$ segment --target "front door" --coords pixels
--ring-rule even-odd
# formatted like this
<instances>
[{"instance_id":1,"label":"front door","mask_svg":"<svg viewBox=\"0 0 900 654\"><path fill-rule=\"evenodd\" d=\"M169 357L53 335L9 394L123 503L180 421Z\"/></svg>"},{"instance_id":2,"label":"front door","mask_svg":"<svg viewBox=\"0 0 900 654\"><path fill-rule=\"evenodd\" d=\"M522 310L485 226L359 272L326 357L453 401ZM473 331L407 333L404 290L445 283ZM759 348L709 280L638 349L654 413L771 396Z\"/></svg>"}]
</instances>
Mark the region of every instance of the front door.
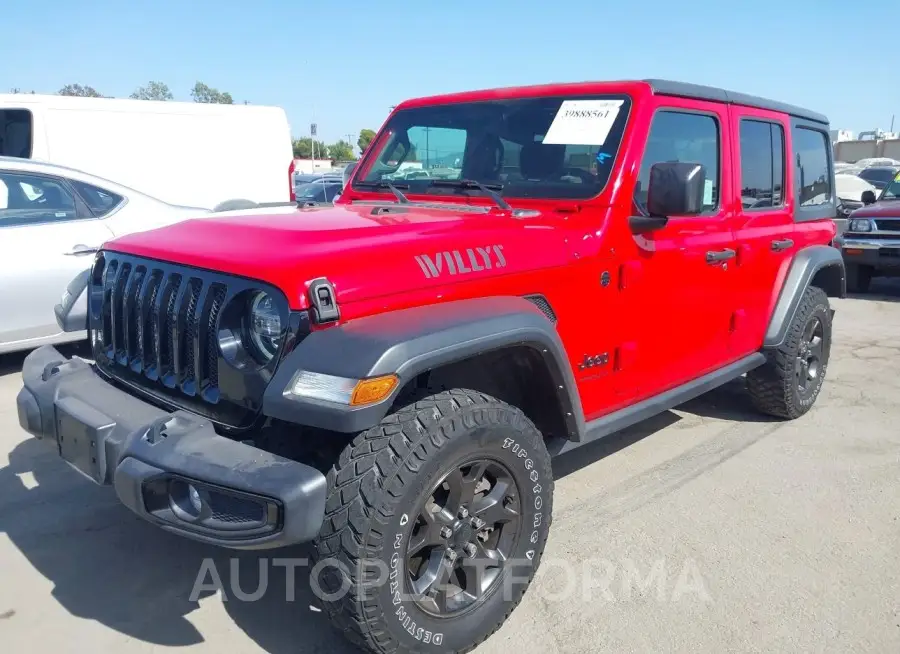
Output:
<instances>
[{"instance_id":1,"label":"front door","mask_svg":"<svg viewBox=\"0 0 900 654\"><path fill-rule=\"evenodd\" d=\"M728 198L732 191L728 166L721 164L731 159L726 106L711 103L683 102L675 98L667 98L654 114L635 189L633 211L645 212L651 165L655 163L674 161L700 163L705 167L704 210L700 215L687 217L672 216L664 228L646 235L634 235L626 244L623 263L622 282L630 315L630 341L624 345L634 353L631 363L640 397L648 397L691 380L723 364L726 358L731 315L728 301L736 255Z\"/></svg>"},{"instance_id":2,"label":"front door","mask_svg":"<svg viewBox=\"0 0 900 654\"><path fill-rule=\"evenodd\" d=\"M64 181L53 177L0 170L0 308L0 347L20 342L23 346L37 345L61 331L55 320L54 309L72 278L91 266L94 251L113 235L101 220L94 219Z\"/></svg>"}]
</instances>

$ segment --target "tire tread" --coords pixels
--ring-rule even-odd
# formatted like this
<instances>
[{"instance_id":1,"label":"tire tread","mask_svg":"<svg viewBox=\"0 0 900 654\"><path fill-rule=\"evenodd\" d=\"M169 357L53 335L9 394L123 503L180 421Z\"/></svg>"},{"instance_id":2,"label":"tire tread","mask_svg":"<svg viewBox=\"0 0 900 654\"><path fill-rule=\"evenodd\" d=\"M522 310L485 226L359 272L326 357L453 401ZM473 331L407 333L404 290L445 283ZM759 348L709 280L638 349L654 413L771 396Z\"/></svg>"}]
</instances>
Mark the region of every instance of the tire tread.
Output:
<instances>
[{"instance_id":1,"label":"tire tread","mask_svg":"<svg viewBox=\"0 0 900 654\"><path fill-rule=\"evenodd\" d=\"M322 600L325 609L334 625L353 643L364 650L389 654L408 650L383 627L384 615L375 598L357 579L360 559L379 555L393 513L390 502L381 501L384 493L398 500L423 465L440 451L461 428L499 419L511 420L510 426L535 427L520 410L483 393L465 389L453 389L420 398L386 416L379 425L357 435L343 451L327 476L329 490L323 526L315 545L314 557L318 560L333 559L344 565L351 578L345 580L335 573L330 583L324 583L326 592L331 593L349 581L349 591L333 602ZM510 604L504 619L482 638L461 652L470 652L499 629L519 603L526 589L526 584ZM551 494L553 485L548 455L543 477L549 480Z\"/></svg>"}]
</instances>

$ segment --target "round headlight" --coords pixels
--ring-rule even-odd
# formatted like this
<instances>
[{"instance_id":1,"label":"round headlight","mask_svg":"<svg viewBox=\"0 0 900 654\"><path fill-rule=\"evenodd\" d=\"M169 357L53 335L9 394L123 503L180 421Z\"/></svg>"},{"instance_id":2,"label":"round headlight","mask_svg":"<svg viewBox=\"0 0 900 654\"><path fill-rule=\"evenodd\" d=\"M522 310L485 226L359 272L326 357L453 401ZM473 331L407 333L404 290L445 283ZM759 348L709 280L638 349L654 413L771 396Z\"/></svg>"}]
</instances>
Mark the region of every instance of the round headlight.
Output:
<instances>
[{"instance_id":1,"label":"round headlight","mask_svg":"<svg viewBox=\"0 0 900 654\"><path fill-rule=\"evenodd\" d=\"M272 297L264 292L259 292L252 296L250 304L250 313L249 336L256 354L265 362L271 360L278 350L283 339L282 322L276 303Z\"/></svg>"}]
</instances>

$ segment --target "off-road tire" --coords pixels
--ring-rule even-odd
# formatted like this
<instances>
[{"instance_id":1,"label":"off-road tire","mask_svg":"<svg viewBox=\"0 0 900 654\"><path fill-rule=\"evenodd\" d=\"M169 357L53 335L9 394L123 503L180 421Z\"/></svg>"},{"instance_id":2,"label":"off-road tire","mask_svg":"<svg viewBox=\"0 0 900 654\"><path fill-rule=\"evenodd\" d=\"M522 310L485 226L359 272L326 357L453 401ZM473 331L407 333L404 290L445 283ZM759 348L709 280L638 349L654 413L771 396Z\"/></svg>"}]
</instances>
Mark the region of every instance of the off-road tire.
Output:
<instances>
[{"instance_id":1,"label":"off-road tire","mask_svg":"<svg viewBox=\"0 0 900 654\"><path fill-rule=\"evenodd\" d=\"M845 267L847 290L852 293L868 293L873 275L873 269L869 266L857 264L847 264Z\"/></svg>"},{"instance_id":2,"label":"off-road tire","mask_svg":"<svg viewBox=\"0 0 900 654\"><path fill-rule=\"evenodd\" d=\"M785 419L795 419L805 414L815 403L824 381L830 354L832 327L832 316L827 295L821 288L810 286L805 291L786 336L784 343L778 348L769 353L768 361L762 366L747 373L747 386L752 400L756 408L766 414ZM819 320L822 327L822 357L815 382L803 393L796 377L796 363L801 354L804 332L813 320Z\"/></svg>"},{"instance_id":3,"label":"off-road tire","mask_svg":"<svg viewBox=\"0 0 900 654\"><path fill-rule=\"evenodd\" d=\"M380 424L356 436L327 475L328 487L325 522L315 545L313 587L334 625L363 650L382 653L409 652L468 652L486 639L501 626L521 600L540 563L551 522L553 484L551 461L540 432L520 410L479 392L459 388L424 397L387 415ZM509 589L495 586L484 594L485 600L466 613L453 617L436 617L425 612L408 593L405 569L384 580L384 572L396 570L397 561L404 561L417 509L450 468L463 464L474 456L500 461L509 470L518 490L521 531L509 558L519 563L503 572Z\"/></svg>"}]
</instances>

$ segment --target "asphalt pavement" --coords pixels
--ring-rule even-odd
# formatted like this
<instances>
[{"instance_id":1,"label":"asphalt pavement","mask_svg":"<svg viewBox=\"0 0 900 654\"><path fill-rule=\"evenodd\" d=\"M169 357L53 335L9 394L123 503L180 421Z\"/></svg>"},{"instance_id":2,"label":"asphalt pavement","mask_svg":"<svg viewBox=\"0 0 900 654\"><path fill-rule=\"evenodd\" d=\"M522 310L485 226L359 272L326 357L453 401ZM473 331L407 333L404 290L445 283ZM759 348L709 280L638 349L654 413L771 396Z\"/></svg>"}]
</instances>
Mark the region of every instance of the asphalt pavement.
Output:
<instances>
[{"instance_id":1,"label":"asphalt pavement","mask_svg":"<svg viewBox=\"0 0 900 654\"><path fill-rule=\"evenodd\" d=\"M871 295L836 301L834 346L825 386L812 413L794 422L774 421L754 413L741 383L734 383L600 443L573 452L556 461L555 519L542 568L522 603L502 629L477 650L478 654L522 653L725 652L900 652L900 284L875 280ZM177 646L183 652L300 654L353 652L328 624L302 574L285 574L308 554L302 549L239 555L187 541L145 524L117 503L112 490L95 487L62 463L48 446L26 436L16 419L14 398L20 386L20 354L0 357L0 650L7 652L155 652Z\"/></svg>"}]
</instances>

